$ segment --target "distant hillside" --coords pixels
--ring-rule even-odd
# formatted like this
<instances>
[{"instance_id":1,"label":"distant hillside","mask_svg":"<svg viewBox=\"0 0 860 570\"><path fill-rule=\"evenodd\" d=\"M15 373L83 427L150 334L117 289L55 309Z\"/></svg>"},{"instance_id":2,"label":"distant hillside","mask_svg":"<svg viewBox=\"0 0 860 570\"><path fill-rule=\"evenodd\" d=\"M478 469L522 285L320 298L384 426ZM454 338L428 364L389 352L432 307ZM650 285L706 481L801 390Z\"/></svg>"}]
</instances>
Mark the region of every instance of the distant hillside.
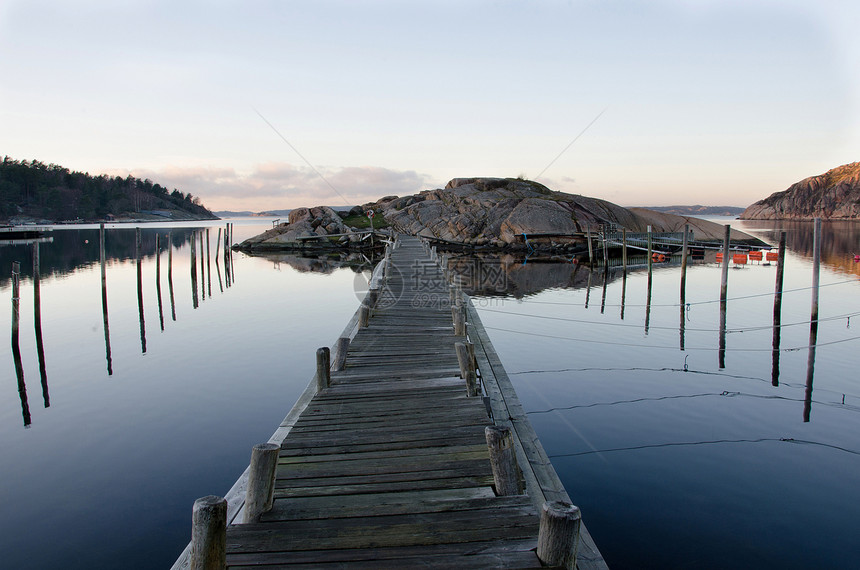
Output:
<instances>
[{"instance_id":1,"label":"distant hillside","mask_svg":"<svg viewBox=\"0 0 860 570\"><path fill-rule=\"evenodd\" d=\"M0 221L15 222L31 220L49 222L74 221L97 221L113 219L160 220L187 220L218 219L202 205L199 198L175 189L172 192L148 179L142 180L130 176L126 177L92 176L87 173L76 172L55 164L45 164L36 160L14 160L6 156L0 166Z\"/></svg>"},{"instance_id":2,"label":"distant hillside","mask_svg":"<svg viewBox=\"0 0 860 570\"><path fill-rule=\"evenodd\" d=\"M738 216L744 211L743 207L726 206L678 205L672 206L644 206L643 208L665 213L686 216Z\"/></svg>"},{"instance_id":3,"label":"distant hillside","mask_svg":"<svg viewBox=\"0 0 860 570\"><path fill-rule=\"evenodd\" d=\"M811 219L817 217L825 219L860 219L860 161L833 168L824 174L807 178L792 185L786 190L774 194L749 206L741 215L741 219Z\"/></svg>"}]
</instances>

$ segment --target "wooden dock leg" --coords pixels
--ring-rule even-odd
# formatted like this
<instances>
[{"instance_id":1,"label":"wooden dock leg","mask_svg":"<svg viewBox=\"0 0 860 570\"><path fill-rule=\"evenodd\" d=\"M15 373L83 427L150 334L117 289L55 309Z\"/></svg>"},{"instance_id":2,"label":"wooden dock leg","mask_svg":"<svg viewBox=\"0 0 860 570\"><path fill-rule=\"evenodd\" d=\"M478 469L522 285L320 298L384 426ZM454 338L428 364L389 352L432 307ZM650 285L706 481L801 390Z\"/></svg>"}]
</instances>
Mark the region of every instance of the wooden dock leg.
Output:
<instances>
[{"instance_id":1,"label":"wooden dock leg","mask_svg":"<svg viewBox=\"0 0 860 570\"><path fill-rule=\"evenodd\" d=\"M346 361L348 348L351 340L347 337L341 337L337 340L335 360L333 370L338 371L342 371L345 367L345 363Z\"/></svg>"},{"instance_id":2,"label":"wooden dock leg","mask_svg":"<svg viewBox=\"0 0 860 570\"><path fill-rule=\"evenodd\" d=\"M485 427L485 435L489 451L491 466L494 478L496 494L502 496L522 494L523 490L520 480L520 472L517 462L510 427L493 425Z\"/></svg>"},{"instance_id":3,"label":"wooden dock leg","mask_svg":"<svg viewBox=\"0 0 860 570\"><path fill-rule=\"evenodd\" d=\"M266 443L253 446L244 511L244 523L256 522L261 514L271 510L273 503L273 495L276 470L280 446L273 443Z\"/></svg>"},{"instance_id":4,"label":"wooden dock leg","mask_svg":"<svg viewBox=\"0 0 860 570\"><path fill-rule=\"evenodd\" d=\"M452 312L454 328L454 332L455 336L466 336L466 326L465 311L463 307L459 306L454 306L456 307L452 307Z\"/></svg>"},{"instance_id":5,"label":"wooden dock leg","mask_svg":"<svg viewBox=\"0 0 860 570\"><path fill-rule=\"evenodd\" d=\"M210 495L196 500L193 505L192 528L191 555L190 566L191 570L221 570L226 568L226 531L227 503L225 499L221 497Z\"/></svg>"},{"instance_id":6,"label":"wooden dock leg","mask_svg":"<svg viewBox=\"0 0 860 570\"><path fill-rule=\"evenodd\" d=\"M367 305L362 305L359 309L359 320L358 325L360 329L368 326L370 315L370 309Z\"/></svg>"},{"instance_id":7,"label":"wooden dock leg","mask_svg":"<svg viewBox=\"0 0 860 570\"><path fill-rule=\"evenodd\" d=\"M316 374L317 384L318 391L328 388L330 385L330 349L327 347L322 347L317 349L316 354L316 366L317 370Z\"/></svg>"},{"instance_id":8,"label":"wooden dock leg","mask_svg":"<svg viewBox=\"0 0 860 570\"><path fill-rule=\"evenodd\" d=\"M562 566L569 569L575 569L581 521L580 509L566 502L558 501L544 502L541 514L538 540L537 555L543 564L550 566Z\"/></svg>"}]
</instances>

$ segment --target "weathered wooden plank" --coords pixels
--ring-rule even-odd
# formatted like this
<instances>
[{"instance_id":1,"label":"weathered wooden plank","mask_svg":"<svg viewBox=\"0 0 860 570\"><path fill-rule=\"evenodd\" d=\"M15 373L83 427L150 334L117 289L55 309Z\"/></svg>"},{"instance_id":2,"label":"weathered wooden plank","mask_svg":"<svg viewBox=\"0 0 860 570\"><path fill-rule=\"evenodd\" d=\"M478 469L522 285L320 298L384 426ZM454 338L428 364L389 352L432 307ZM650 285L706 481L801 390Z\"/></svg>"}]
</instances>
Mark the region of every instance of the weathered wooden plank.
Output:
<instances>
[{"instance_id":1,"label":"weathered wooden plank","mask_svg":"<svg viewBox=\"0 0 860 570\"><path fill-rule=\"evenodd\" d=\"M423 477L419 480L389 481L381 483L373 483L333 486L290 487L275 490L274 499L292 497L331 495L355 495L359 494L420 489L455 489L460 488L483 487L491 488L493 481L492 474L477 476L456 476L432 478ZM420 487L416 484L420 481Z\"/></svg>"}]
</instances>

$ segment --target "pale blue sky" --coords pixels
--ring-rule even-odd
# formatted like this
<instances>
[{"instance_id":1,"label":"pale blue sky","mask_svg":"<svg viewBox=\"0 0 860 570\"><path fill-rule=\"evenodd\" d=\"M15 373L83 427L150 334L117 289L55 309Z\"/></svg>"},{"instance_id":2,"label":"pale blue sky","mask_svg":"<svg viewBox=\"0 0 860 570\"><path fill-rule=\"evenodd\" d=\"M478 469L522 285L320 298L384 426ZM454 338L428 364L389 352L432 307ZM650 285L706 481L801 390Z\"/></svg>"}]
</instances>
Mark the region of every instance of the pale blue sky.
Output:
<instances>
[{"instance_id":1,"label":"pale blue sky","mask_svg":"<svg viewBox=\"0 0 860 570\"><path fill-rule=\"evenodd\" d=\"M745 1L391 2L318 1L250 2L55 2L6 0L0 12L0 154L55 163L92 173L131 174L199 195L210 209L260 209L363 202L387 194L408 194L466 176L536 176L551 188L603 198L625 205L707 204L744 206L805 177L860 158L860 43L856 29L860 14L855 2ZM337 189L338 195L257 115L258 111ZM605 113L548 169L550 162L605 108Z\"/></svg>"}]
</instances>

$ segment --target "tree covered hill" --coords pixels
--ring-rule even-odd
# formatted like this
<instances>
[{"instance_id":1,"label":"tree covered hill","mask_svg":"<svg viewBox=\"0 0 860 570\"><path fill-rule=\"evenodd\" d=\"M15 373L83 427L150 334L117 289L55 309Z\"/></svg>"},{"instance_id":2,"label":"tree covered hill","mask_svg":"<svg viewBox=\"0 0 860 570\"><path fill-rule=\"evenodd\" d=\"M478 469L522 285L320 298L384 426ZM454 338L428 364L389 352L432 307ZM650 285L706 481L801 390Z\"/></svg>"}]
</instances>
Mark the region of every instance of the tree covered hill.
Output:
<instances>
[{"instance_id":1,"label":"tree covered hill","mask_svg":"<svg viewBox=\"0 0 860 570\"><path fill-rule=\"evenodd\" d=\"M124 219L160 219L185 220L218 219L202 205L199 198L175 189L171 191L149 179L143 180L129 176L125 178L103 175L93 176L54 164L45 164L39 161L15 160L5 156L0 167L0 220L27 219L54 221Z\"/></svg>"}]
</instances>

